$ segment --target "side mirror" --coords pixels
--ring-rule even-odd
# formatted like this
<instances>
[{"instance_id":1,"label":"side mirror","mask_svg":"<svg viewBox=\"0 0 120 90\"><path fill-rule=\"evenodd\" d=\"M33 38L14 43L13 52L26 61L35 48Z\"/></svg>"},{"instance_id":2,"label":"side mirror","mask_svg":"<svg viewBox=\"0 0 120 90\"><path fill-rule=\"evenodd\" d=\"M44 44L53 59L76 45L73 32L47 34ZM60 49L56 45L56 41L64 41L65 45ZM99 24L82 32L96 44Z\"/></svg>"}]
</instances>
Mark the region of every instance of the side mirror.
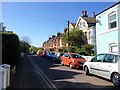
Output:
<instances>
[{"instance_id":1,"label":"side mirror","mask_svg":"<svg viewBox=\"0 0 120 90\"><path fill-rule=\"evenodd\" d=\"M70 59L70 57L67 58Z\"/></svg>"}]
</instances>

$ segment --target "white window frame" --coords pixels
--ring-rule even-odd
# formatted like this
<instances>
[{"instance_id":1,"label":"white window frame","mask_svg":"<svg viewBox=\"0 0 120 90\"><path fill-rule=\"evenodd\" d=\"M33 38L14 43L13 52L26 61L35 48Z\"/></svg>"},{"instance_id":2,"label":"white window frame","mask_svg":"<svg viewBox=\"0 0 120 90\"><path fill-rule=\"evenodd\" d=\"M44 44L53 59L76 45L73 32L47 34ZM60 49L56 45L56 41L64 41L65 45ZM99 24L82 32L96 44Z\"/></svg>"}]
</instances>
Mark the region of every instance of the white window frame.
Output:
<instances>
[{"instance_id":1,"label":"white window frame","mask_svg":"<svg viewBox=\"0 0 120 90\"><path fill-rule=\"evenodd\" d=\"M109 52L112 53L118 53L118 47L117 43L112 43L110 44L109 45Z\"/></svg>"},{"instance_id":2,"label":"white window frame","mask_svg":"<svg viewBox=\"0 0 120 90\"><path fill-rule=\"evenodd\" d=\"M108 29L113 29L117 27L117 15L116 11L113 12L108 15ZM114 23L112 22L116 22L116 26L112 28L110 27L110 23ZM115 13L116 17L115 19L110 21L110 17L113 15L114 15Z\"/></svg>"}]
</instances>

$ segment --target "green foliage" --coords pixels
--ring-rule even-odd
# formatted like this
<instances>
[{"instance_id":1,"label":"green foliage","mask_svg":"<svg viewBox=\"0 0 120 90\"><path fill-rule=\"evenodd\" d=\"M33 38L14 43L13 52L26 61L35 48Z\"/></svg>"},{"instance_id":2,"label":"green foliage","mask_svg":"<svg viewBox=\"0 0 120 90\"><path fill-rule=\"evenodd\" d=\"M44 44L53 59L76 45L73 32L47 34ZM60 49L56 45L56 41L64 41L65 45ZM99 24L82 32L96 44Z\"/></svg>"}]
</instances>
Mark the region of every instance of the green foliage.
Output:
<instances>
[{"instance_id":1,"label":"green foliage","mask_svg":"<svg viewBox=\"0 0 120 90\"><path fill-rule=\"evenodd\" d=\"M63 49L59 49L59 52L63 52Z\"/></svg>"},{"instance_id":2,"label":"green foliage","mask_svg":"<svg viewBox=\"0 0 120 90\"><path fill-rule=\"evenodd\" d=\"M70 30L69 37L70 42L69 40L70 43L70 46L75 46L80 48L80 47L86 43L84 40L84 35L82 31L83 30L79 30L79 31L75 29L74 28L71 32ZM63 37L62 39L66 44L68 41L68 33L65 33L61 36Z\"/></svg>"},{"instance_id":3,"label":"green foliage","mask_svg":"<svg viewBox=\"0 0 120 90\"><path fill-rule=\"evenodd\" d=\"M22 52L29 52L29 48L30 46L28 42L24 41L21 40L20 43L20 48Z\"/></svg>"},{"instance_id":4,"label":"green foliage","mask_svg":"<svg viewBox=\"0 0 120 90\"><path fill-rule=\"evenodd\" d=\"M70 46L69 48L68 46L68 51L74 53L76 52L78 48L75 46Z\"/></svg>"},{"instance_id":5,"label":"green foliage","mask_svg":"<svg viewBox=\"0 0 120 90\"><path fill-rule=\"evenodd\" d=\"M59 36L63 33L58 32L57 31L57 36Z\"/></svg>"},{"instance_id":6,"label":"green foliage","mask_svg":"<svg viewBox=\"0 0 120 90\"><path fill-rule=\"evenodd\" d=\"M83 50L85 51L87 55L91 55L93 51L91 50L95 47L92 45L88 44L83 46Z\"/></svg>"},{"instance_id":7,"label":"green foliage","mask_svg":"<svg viewBox=\"0 0 120 90\"><path fill-rule=\"evenodd\" d=\"M85 51L84 52L83 48L78 48L77 52L79 53L77 54L83 55L87 55Z\"/></svg>"},{"instance_id":8,"label":"green foliage","mask_svg":"<svg viewBox=\"0 0 120 90\"><path fill-rule=\"evenodd\" d=\"M12 66L10 67L16 66L17 63L20 57L20 45L18 36L16 34L12 33L0 33L1 34L2 34L2 63L5 64L9 64Z\"/></svg>"},{"instance_id":9,"label":"green foliage","mask_svg":"<svg viewBox=\"0 0 120 90\"><path fill-rule=\"evenodd\" d=\"M38 50L38 48L34 46L30 46L32 47L29 47L29 52L33 51L34 50Z\"/></svg>"},{"instance_id":10,"label":"green foliage","mask_svg":"<svg viewBox=\"0 0 120 90\"><path fill-rule=\"evenodd\" d=\"M50 51L54 51L54 49L52 48L50 48Z\"/></svg>"},{"instance_id":11,"label":"green foliage","mask_svg":"<svg viewBox=\"0 0 120 90\"><path fill-rule=\"evenodd\" d=\"M64 28L64 33L68 32L67 31L67 28Z\"/></svg>"},{"instance_id":12,"label":"green foliage","mask_svg":"<svg viewBox=\"0 0 120 90\"><path fill-rule=\"evenodd\" d=\"M52 34L52 38L55 38L57 36L53 35Z\"/></svg>"},{"instance_id":13,"label":"green foliage","mask_svg":"<svg viewBox=\"0 0 120 90\"><path fill-rule=\"evenodd\" d=\"M92 49L94 48L94 46L89 44L88 44L86 45L85 45L80 48L76 47L77 46L72 46L65 48L64 47L61 51L66 52L79 53L77 54L84 55L91 55L91 54L95 55L95 54Z\"/></svg>"}]
</instances>

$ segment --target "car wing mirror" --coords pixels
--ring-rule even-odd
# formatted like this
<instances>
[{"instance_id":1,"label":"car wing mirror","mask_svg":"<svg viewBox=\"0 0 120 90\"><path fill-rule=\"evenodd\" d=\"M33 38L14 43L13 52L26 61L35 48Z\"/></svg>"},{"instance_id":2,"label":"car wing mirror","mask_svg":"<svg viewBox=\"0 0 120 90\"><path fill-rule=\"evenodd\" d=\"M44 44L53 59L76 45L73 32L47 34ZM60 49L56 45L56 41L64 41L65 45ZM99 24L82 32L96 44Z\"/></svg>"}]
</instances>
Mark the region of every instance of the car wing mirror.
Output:
<instances>
[{"instance_id":1,"label":"car wing mirror","mask_svg":"<svg viewBox=\"0 0 120 90\"><path fill-rule=\"evenodd\" d=\"M69 55L68 58L69 59L70 59Z\"/></svg>"}]
</instances>

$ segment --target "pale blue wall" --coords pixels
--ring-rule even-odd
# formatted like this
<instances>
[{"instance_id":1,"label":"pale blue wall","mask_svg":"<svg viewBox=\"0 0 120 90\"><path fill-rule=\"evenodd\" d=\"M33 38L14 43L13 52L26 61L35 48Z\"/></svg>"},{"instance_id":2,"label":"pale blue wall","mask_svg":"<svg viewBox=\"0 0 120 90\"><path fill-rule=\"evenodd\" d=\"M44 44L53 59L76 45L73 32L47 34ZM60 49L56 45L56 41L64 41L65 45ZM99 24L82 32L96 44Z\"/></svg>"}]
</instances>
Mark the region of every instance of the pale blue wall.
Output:
<instances>
[{"instance_id":1,"label":"pale blue wall","mask_svg":"<svg viewBox=\"0 0 120 90\"><path fill-rule=\"evenodd\" d=\"M96 33L97 47L97 54L102 53L108 53L109 51L109 44L112 43L119 43L118 46L119 44L119 48L120 46L120 42L117 41L120 41L120 30L118 30L118 28L120 29L120 5L118 9L118 5L115 6L109 9L98 15L97 14L96 20L99 20L99 23L96 24L96 31L97 29ZM111 12L115 11L116 11L118 15L118 20L119 24L118 22L118 27L114 29L115 30L109 30L108 25L108 16Z\"/></svg>"},{"instance_id":2,"label":"pale blue wall","mask_svg":"<svg viewBox=\"0 0 120 90\"><path fill-rule=\"evenodd\" d=\"M117 35L118 31L114 31L112 32L107 33L100 35L99 35L97 40L98 40L99 47L96 49L98 49L97 52L100 53L108 53L109 51L109 44L112 43L119 41L118 40L118 33Z\"/></svg>"}]
</instances>

